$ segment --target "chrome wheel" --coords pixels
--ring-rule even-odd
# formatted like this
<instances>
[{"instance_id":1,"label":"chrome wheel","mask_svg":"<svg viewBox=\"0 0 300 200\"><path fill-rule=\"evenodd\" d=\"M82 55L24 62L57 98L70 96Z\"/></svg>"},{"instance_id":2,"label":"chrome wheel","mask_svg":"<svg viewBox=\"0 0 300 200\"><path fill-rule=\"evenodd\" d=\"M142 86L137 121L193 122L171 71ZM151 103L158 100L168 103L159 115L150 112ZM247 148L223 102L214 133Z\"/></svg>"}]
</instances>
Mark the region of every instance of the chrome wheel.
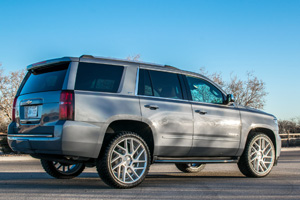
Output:
<instances>
[{"instance_id":1,"label":"chrome wheel","mask_svg":"<svg viewBox=\"0 0 300 200\"><path fill-rule=\"evenodd\" d=\"M70 179L76 177L81 174L84 169L85 169L85 165L83 163L71 164L66 164L55 161L50 161L41 159L41 162L42 166L47 173L51 176L55 178L62 179Z\"/></svg>"},{"instance_id":2,"label":"chrome wheel","mask_svg":"<svg viewBox=\"0 0 300 200\"><path fill-rule=\"evenodd\" d=\"M271 140L263 135L259 135L261 136L254 138L254 140L250 143L250 147L248 151L248 159L250 163L249 163L252 170L259 174L265 175L266 174L272 169L275 157L275 153L273 145Z\"/></svg>"},{"instance_id":3,"label":"chrome wheel","mask_svg":"<svg viewBox=\"0 0 300 200\"><path fill-rule=\"evenodd\" d=\"M80 164L75 164L71 165L65 164L59 162L53 161L53 165L58 172L64 175L68 175L76 173L77 171L81 169L83 164L79 163Z\"/></svg>"},{"instance_id":4,"label":"chrome wheel","mask_svg":"<svg viewBox=\"0 0 300 200\"><path fill-rule=\"evenodd\" d=\"M123 139L114 146L110 156L110 169L117 180L123 183L133 183L139 180L144 174L147 168L148 157L146 149L143 143L137 139L133 137L128 137Z\"/></svg>"},{"instance_id":5,"label":"chrome wheel","mask_svg":"<svg viewBox=\"0 0 300 200\"><path fill-rule=\"evenodd\" d=\"M274 165L275 161L275 155L276 157L274 145L272 141L269 137L269 136L263 133L252 132L249 136L243 153L240 158L238 162L238 166L240 170L245 176L250 177L263 177L269 174L271 171Z\"/></svg>"},{"instance_id":6,"label":"chrome wheel","mask_svg":"<svg viewBox=\"0 0 300 200\"><path fill-rule=\"evenodd\" d=\"M197 169L203 164L199 163L189 163L188 166L189 168L193 169Z\"/></svg>"},{"instance_id":7,"label":"chrome wheel","mask_svg":"<svg viewBox=\"0 0 300 200\"><path fill-rule=\"evenodd\" d=\"M146 176L148 172L150 166L151 156L150 151L147 144L142 137L137 134L133 132L125 131L121 131L106 145L105 149L98 159L96 165L98 173L103 182L107 184L112 187L119 188L132 188L142 183Z\"/></svg>"},{"instance_id":8,"label":"chrome wheel","mask_svg":"<svg viewBox=\"0 0 300 200\"><path fill-rule=\"evenodd\" d=\"M175 163L175 166L181 171L185 173L199 173L201 171L205 168L205 164L203 163Z\"/></svg>"}]
</instances>

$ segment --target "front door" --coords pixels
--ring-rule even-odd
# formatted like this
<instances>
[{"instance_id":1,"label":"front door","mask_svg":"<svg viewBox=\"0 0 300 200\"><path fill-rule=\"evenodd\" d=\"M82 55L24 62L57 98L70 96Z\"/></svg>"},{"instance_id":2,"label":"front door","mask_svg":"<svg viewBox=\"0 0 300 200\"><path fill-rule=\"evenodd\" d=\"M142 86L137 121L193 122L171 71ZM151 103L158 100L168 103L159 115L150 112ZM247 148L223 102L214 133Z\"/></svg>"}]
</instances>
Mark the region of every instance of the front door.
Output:
<instances>
[{"instance_id":1,"label":"front door","mask_svg":"<svg viewBox=\"0 0 300 200\"><path fill-rule=\"evenodd\" d=\"M194 116L194 131L192 148L190 152L190 156L235 156L240 144L241 130L241 123L239 110L233 105L224 105L224 94L215 86L207 80L202 79L195 77L191 77L187 76L188 87L189 87L192 99L192 108Z\"/></svg>"}]
</instances>

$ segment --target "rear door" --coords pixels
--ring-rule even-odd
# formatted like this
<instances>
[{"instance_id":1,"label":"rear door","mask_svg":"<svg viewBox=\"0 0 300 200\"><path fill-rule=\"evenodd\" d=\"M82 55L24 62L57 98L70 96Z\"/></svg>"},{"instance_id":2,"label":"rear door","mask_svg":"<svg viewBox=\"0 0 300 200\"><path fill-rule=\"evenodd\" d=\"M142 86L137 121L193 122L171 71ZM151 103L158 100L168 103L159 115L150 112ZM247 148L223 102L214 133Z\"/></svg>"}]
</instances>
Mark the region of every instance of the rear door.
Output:
<instances>
[{"instance_id":1,"label":"rear door","mask_svg":"<svg viewBox=\"0 0 300 200\"><path fill-rule=\"evenodd\" d=\"M186 78L191 96L192 100L192 108L194 116L194 128L193 143L190 156L235 156L236 153L239 147L240 141L241 125L239 109L233 105L224 105L224 94L220 90L207 80L195 77L187 76Z\"/></svg>"},{"instance_id":2,"label":"rear door","mask_svg":"<svg viewBox=\"0 0 300 200\"><path fill-rule=\"evenodd\" d=\"M192 144L193 126L193 118L191 110L191 105L185 98L180 79L180 74L151 70L141 69L139 75L139 84L138 95L140 95L140 106L143 120L152 125L156 131L155 146L155 154L161 156L186 156L190 150Z\"/></svg>"},{"instance_id":3,"label":"rear door","mask_svg":"<svg viewBox=\"0 0 300 200\"><path fill-rule=\"evenodd\" d=\"M67 71L69 67L70 62L62 62L64 63L59 63L41 67L28 72L24 80L19 92L16 104L16 118L17 126L15 132L25 134L53 135L54 129L54 125L59 119L59 108L60 94L64 83L66 78Z\"/></svg>"}]
</instances>

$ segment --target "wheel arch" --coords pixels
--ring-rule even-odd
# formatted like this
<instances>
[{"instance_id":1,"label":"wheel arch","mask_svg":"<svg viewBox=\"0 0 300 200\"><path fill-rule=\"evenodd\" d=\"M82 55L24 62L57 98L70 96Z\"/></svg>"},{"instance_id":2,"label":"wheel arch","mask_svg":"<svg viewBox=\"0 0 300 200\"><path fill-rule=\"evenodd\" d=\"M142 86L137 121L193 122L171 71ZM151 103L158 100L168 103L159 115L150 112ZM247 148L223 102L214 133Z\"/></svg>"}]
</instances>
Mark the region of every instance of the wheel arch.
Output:
<instances>
[{"instance_id":1,"label":"wheel arch","mask_svg":"<svg viewBox=\"0 0 300 200\"><path fill-rule=\"evenodd\" d=\"M112 121L107 127L104 137L101 149L99 155L104 152L105 146L114 137L121 131L129 131L134 132L144 139L144 140L147 144L151 154L151 158L153 161L154 147L154 134L152 129L151 126L146 123L141 121L133 120L120 119L118 120Z\"/></svg>"},{"instance_id":2,"label":"wheel arch","mask_svg":"<svg viewBox=\"0 0 300 200\"><path fill-rule=\"evenodd\" d=\"M242 149L245 149L245 147L247 144L250 137L255 133L263 133L267 135L271 140L274 146L275 150L275 158L277 155L277 150L276 137L274 132L270 129L262 127L257 127L252 129L251 129L248 134L247 137L246 141L244 145L244 148Z\"/></svg>"}]
</instances>

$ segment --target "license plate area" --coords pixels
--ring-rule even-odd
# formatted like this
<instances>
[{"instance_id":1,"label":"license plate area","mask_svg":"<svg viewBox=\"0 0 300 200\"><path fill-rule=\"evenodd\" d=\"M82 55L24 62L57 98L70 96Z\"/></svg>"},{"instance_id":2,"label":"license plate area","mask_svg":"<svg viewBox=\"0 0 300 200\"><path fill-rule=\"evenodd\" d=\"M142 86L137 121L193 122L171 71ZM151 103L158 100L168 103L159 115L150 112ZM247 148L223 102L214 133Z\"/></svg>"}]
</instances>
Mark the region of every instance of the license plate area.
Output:
<instances>
[{"instance_id":1,"label":"license plate area","mask_svg":"<svg viewBox=\"0 0 300 200\"><path fill-rule=\"evenodd\" d=\"M38 116L38 106L27 106L23 107L25 108L25 118L28 119L33 118L37 118Z\"/></svg>"}]
</instances>

